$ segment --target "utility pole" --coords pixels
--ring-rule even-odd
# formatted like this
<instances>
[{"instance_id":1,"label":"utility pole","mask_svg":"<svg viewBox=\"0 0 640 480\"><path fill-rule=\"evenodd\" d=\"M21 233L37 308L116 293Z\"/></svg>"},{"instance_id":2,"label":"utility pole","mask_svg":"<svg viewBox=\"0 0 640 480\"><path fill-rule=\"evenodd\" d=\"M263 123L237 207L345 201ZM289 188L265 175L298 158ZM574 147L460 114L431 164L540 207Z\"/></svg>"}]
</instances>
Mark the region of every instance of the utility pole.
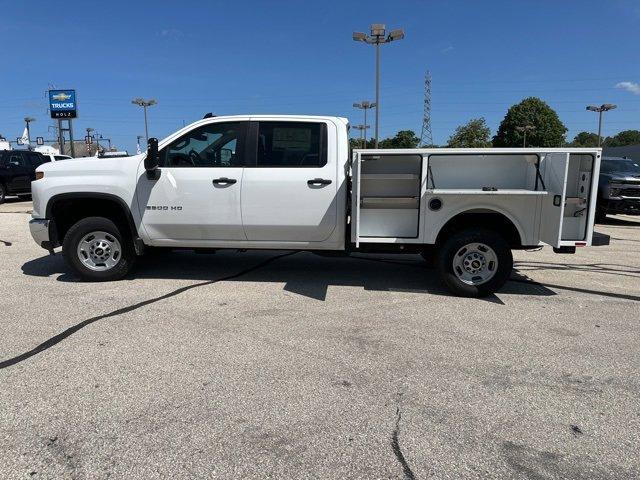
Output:
<instances>
[{"instance_id":1,"label":"utility pole","mask_svg":"<svg viewBox=\"0 0 640 480\"><path fill-rule=\"evenodd\" d=\"M603 104L600 106L587 106L585 110L597 112L599 113L598 132L598 147L600 147L602 142L602 136L603 112L605 112L617 108L617 105L613 104Z\"/></svg>"},{"instance_id":2,"label":"utility pole","mask_svg":"<svg viewBox=\"0 0 640 480\"><path fill-rule=\"evenodd\" d=\"M372 103L368 101L364 100L359 103L353 103L354 108L362 109L364 112L364 141L363 148L366 148L367 137L366 136L366 129L370 127L367 124L367 109L371 109L376 107L376 103Z\"/></svg>"},{"instance_id":3,"label":"utility pole","mask_svg":"<svg viewBox=\"0 0 640 480\"><path fill-rule=\"evenodd\" d=\"M393 41L403 39L405 34L403 29L397 29L390 32L389 35L386 35L386 26L383 24L372 24L370 28L370 36L362 32L353 32L352 37L354 41L360 41L369 44L375 45L376 54L375 83L376 87L375 100L376 107L375 126L375 148L378 148L379 132L379 118L380 100L379 96L380 84L380 44L389 43Z\"/></svg>"},{"instance_id":4,"label":"utility pole","mask_svg":"<svg viewBox=\"0 0 640 480\"><path fill-rule=\"evenodd\" d=\"M516 129L519 132L523 134L523 148L526 148L526 136L528 131L533 131L537 128L536 127L532 125L527 125L523 126L517 126Z\"/></svg>"},{"instance_id":5,"label":"utility pole","mask_svg":"<svg viewBox=\"0 0 640 480\"><path fill-rule=\"evenodd\" d=\"M157 104L157 101L154 99L145 100L142 98L138 97L132 100L132 104L134 104L143 107L144 111L145 133L147 144L149 139L148 129L147 112L147 107L149 107Z\"/></svg>"},{"instance_id":6,"label":"utility pole","mask_svg":"<svg viewBox=\"0 0 640 480\"><path fill-rule=\"evenodd\" d=\"M87 135L85 139L87 150L87 156L90 157L91 155L91 145L93 137L91 132L95 131L94 130L93 128L87 127L86 129Z\"/></svg>"}]
</instances>

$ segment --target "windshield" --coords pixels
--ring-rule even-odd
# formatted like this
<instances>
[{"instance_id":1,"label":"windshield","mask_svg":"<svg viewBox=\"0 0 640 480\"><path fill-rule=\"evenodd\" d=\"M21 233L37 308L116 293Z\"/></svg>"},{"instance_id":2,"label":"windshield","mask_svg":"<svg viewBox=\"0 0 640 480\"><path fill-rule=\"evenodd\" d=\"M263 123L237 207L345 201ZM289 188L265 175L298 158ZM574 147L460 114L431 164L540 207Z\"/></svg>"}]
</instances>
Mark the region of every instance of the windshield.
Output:
<instances>
[{"instance_id":1,"label":"windshield","mask_svg":"<svg viewBox=\"0 0 640 480\"><path fill-rule=\"evenodd\" d=\"M601 165L601 173L623 172L628 173L635 175L640 175L640 163L630 159L618 159L614 160L610 159L603 159Z\"/></svg>"}]
</instances>

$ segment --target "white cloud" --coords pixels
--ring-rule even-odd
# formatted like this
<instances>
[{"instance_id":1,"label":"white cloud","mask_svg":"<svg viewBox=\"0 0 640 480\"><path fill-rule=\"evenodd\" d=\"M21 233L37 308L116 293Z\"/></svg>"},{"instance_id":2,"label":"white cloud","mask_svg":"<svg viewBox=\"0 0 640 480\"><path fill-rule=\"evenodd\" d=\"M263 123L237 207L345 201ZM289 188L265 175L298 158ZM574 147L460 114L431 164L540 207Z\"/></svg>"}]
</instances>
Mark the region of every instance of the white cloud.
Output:
<instances>
[{"instance_id":1,"label":"white cloud","mask_svg":"<svg viewBox=\"0 0 640 480\"><path fill-rule=\"evenodd\" d=\"M181 30L173 28L167 28L169 29L164 29L159 32L162 37L173 38L179 38L183 36L183 32Z\"/></svg>"},{"instance_id":2,"label":"white cloud","mask_svg":"<svg viewBox=\"0 0 640 480\"><path fill-rule=\"evenodd\" d=\"M450 45L441 50L441 53L444 54L448 53L454 50L454 46Z\"/></svg>"},{"instance_id":3,"label":"white cloud","mask_svg":"<svg viewBox=\"0 0 640 480\"><path fill-rule=\"evenodd\" d=\"M636 95L640 95L640 84L635 82L625 81L624 82L620 82L615 85L616 88L618 88L626 90Z\"/></svg>"}]
</instances>

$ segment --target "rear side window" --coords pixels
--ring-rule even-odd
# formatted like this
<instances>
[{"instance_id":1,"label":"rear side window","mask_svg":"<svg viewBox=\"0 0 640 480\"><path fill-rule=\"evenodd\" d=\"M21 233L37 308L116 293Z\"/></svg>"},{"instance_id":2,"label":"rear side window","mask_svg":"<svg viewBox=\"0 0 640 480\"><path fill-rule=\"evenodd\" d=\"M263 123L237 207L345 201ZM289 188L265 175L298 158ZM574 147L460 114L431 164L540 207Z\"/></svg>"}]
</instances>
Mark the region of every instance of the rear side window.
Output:
<instances>
[{"instance_id":1,"label":"rear side window","mask_svg":"<svg viewBox=\"0 0 640 480\"><path fill-rule=\"evenodd\" d=\"M42 164L50 161L50 158L44 156L37 153L27 153L28 160L32 167L36 168Z\"/></svg>"},{"instance_id":2,"label":"rear side window","mask_svg":"<svg viewBox=\"0 0 640 480\"><path fill-rule=\"evenodd\" d=\"M326 153L326 129L325 124L305 122L260 122L258 129L256 165L260 167L321 167L327 164Z\"/></svg>"}]
</instances>

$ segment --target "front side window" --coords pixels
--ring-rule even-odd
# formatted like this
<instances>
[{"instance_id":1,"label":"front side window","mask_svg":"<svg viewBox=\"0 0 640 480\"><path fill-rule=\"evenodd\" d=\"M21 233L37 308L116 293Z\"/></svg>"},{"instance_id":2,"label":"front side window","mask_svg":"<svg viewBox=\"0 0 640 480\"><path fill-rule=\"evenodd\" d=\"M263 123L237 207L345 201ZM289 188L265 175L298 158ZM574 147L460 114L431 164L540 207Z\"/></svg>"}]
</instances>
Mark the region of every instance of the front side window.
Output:
<instances>
[{"instance_id":1,"label":"front side window","mask_svg":"<svg viewBox=\"0 0 640 480\"><path fill-rule=\"evenodd\" d=\"M242 166L244 162L243 155L239 148L243 141L246 122L229 122L227 123L212 123L192 130L162 149L160 153L160 166L171 167L235 167Z\"/></svg>"},{"instance_id":2,"label":"front side window","mask_svg":"<svg viewBox=\"0 0 640 480\"><path fill-rule=\"evenodd\" d=\"M26 165L25 161L21 154L17 153L19 154L12 154L9 158L9 164L14 166L17 167L25 167Z\"/></svg>"},{"instance_id":3,"label":"front side window","mask_svg":"<svg viewBox=\"0 0 640 480\"><path fill-rule=\"evenodd\" d=\"M321 167L326 165L326 135L323 124L306 122L259 122L256 163L258 167Z\"/></svg>"}]
</instances>

